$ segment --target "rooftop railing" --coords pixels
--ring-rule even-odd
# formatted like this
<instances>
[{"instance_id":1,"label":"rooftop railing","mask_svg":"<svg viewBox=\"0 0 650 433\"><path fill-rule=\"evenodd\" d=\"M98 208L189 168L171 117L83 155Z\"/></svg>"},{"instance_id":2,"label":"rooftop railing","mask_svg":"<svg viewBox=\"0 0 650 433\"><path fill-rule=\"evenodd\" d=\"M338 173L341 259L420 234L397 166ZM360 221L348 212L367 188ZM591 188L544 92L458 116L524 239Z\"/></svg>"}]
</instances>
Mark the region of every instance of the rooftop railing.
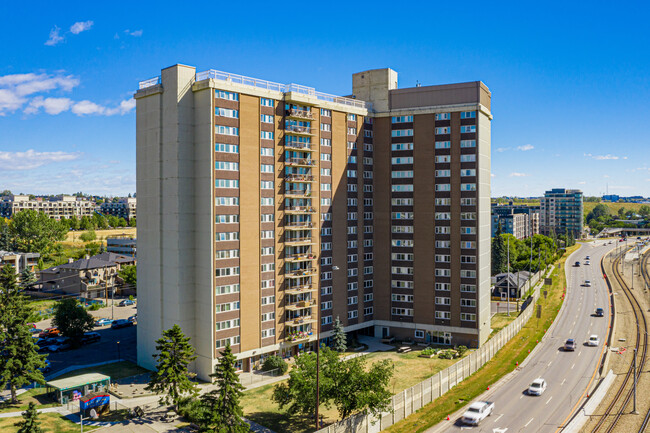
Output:
<instances>
[{"instance_id":1,"label":"rooftop railing","mask_svg":"<svg viewBox=\"0 0 650 433\"><path fill-rule=\"evenodd\" d=\"M309 87L292 83L288 84L283 84L244 76L211 69L203 72L197 73L195 77L196 81L202 81L208 79L215 79L254 87L269 90L277 91L285 93L290 92L294 92L314 97L320 100L361 108L369 108L370 106L364 101L342 97L321 92L317 92L314 88Z\"/></svg>"},{"instance_id":2,"label":"rooftop railing","mask_svg":"<svg viewBox=\"0 0 650 433\"><path fill-rule=\"evenodd\" d=\"M139 82L139 88L140 90L160 84L161 80L161 76L159 76L143 81Z\"/></svg>"}]
</instances>

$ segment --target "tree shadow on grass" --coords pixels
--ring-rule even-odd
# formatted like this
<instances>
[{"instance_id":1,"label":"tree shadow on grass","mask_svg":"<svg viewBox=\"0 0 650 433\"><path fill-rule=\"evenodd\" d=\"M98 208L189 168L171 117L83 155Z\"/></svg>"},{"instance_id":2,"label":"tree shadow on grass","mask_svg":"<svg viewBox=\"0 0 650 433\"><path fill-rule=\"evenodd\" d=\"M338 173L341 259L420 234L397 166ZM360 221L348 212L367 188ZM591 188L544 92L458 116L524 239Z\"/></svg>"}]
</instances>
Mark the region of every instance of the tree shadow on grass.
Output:
<instances>
[{"instance_id":1,"label":"tree shadow on grass","mask_svg":"<svg viewBox=\"0 0 650 433\"><path fill-rule=\"evenodd\" d=\"M277 433L290 432L300 433L301 432L315 432L314 418L302 416L293 416L283 412L268 412L258 412L246 414L246 418L272 430Z\"/></svg>"}]
</instances>

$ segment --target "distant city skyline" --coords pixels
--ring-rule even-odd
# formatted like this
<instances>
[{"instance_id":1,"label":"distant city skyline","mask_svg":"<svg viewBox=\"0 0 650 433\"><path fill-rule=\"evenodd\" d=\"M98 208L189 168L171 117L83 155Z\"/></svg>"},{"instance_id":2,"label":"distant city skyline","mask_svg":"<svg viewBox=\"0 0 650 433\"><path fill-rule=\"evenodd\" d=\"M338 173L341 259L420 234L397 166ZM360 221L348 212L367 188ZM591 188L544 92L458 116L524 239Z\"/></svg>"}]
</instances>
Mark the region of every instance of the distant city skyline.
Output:
<instances>
[{"instance_id":1,"label":"distant city skyline","mask_svg":"<svg viewBox=\"0 0 650 433\"><path fill-rule=\"evenodd\" d=\"M335 2L325 9L319 4L302 4L298 13L311 17L309 33L283 31L270 25L288 18L284 8L252 7L245 21L224 19L242 14L240 5L226 4L220 6L218 25L213 14L198 15L192 10L181 10L166 1L138 3L138 8L127 13L113 5L81 3L68 7L43 2L33 14L33 4L2 3L0 14L22 18L5 22L0 79L0 189L41 195L78 191L99 195L124 195L135 192L135 102L132 98L139 82L158 74L161 65L184 63L279 81L290 80L331 94L348 95L351 91L350 74L360 70L389 67L399 72L401 87L481 80L492 90L494 120L492 124L492 196L540 196L551 188L581 189L588 196L618 194L650 196L650 109L646 103L650 90L647 74L650 60L645 53L650 39L644 18L650 7L641 1L634 6L634 14L601 1L584 6L555 2L549 5L493 4L489 8L460 4L421 4L416 15L411 8L370 8ZM391 18L391 32L381 33L372 27ZM351 22L351 16L365 15L362 22ZM599 23L607 16L607 32Z\"/></svg>"}]
</instances>

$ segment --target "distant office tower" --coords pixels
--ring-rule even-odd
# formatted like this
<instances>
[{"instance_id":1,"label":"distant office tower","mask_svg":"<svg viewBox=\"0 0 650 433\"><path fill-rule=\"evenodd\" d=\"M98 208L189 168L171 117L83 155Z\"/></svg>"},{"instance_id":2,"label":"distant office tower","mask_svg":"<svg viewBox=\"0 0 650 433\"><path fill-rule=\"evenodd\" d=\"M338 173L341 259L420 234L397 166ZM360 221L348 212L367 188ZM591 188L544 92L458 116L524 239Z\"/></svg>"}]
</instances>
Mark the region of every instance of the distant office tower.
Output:
<instances>
[{"instance_id":1,"label":"distant office tower","mask_svg":"<svg viewBox=\"0 0 650 433\"><path fill-rule=\"evenodd\" d=\"M558 188L546 191L545 196L541 198L541 214L540 223L542 234L549 236L554 233L558 235L568 234L578 238L583 230L583 193L579 190L570 190Z\"/></svg>"},{"instance_id":2,"label":"distant office tower","mask_svg":"<svg viewBox=\"0 0 650 433\"><path fill-rule=\"evenodd\" d=\"M191 339L198 356L193 369L206 380L223 348L228 341L237 355L239 369L249 370L270 354L291 355L313 349L318 337L327 340L337 316L349 332L476 346L489 336L490 220L490 91L480 82L397 90L397 73L387 68L353 75L353 97L336 97L299 85L286 85L212 70L197 74L194 67L176 65L163 70L160 77L141 83L137 94L138 294L139 298L138 363L151 369L156 339L176 322Z\"/></svg>"}]
</instances>

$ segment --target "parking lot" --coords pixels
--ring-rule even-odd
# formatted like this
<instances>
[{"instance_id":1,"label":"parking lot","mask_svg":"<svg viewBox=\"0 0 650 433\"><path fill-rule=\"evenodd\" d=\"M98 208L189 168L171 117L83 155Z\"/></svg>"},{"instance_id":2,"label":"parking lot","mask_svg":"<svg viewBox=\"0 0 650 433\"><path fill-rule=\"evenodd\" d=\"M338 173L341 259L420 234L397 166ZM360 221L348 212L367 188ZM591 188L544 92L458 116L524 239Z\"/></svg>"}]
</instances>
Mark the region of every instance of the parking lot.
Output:
<instances>
[{"instance_id":1,"label":"parking lot","mask_svg":"<svg viewBox=\"0 0 650 433\"><path fill-rule=\"evenodd\" d=\"M48 358L51 364L51 371L47 375L74 365L85 365L120 359L136 363L136 326L119 329L111 329L109 325L94 328L93 330L101 335L100 341L82 346L78 348L56 353L49 353ZM96 311L89 311L96 319L103 318L125 319L136 314L137 310L136 306L119 307L116 299L114 309L109 306ZM45 329L51 326L51 320L49 319L36 323L37 328Z\"/></svg>"}]
</instances>

